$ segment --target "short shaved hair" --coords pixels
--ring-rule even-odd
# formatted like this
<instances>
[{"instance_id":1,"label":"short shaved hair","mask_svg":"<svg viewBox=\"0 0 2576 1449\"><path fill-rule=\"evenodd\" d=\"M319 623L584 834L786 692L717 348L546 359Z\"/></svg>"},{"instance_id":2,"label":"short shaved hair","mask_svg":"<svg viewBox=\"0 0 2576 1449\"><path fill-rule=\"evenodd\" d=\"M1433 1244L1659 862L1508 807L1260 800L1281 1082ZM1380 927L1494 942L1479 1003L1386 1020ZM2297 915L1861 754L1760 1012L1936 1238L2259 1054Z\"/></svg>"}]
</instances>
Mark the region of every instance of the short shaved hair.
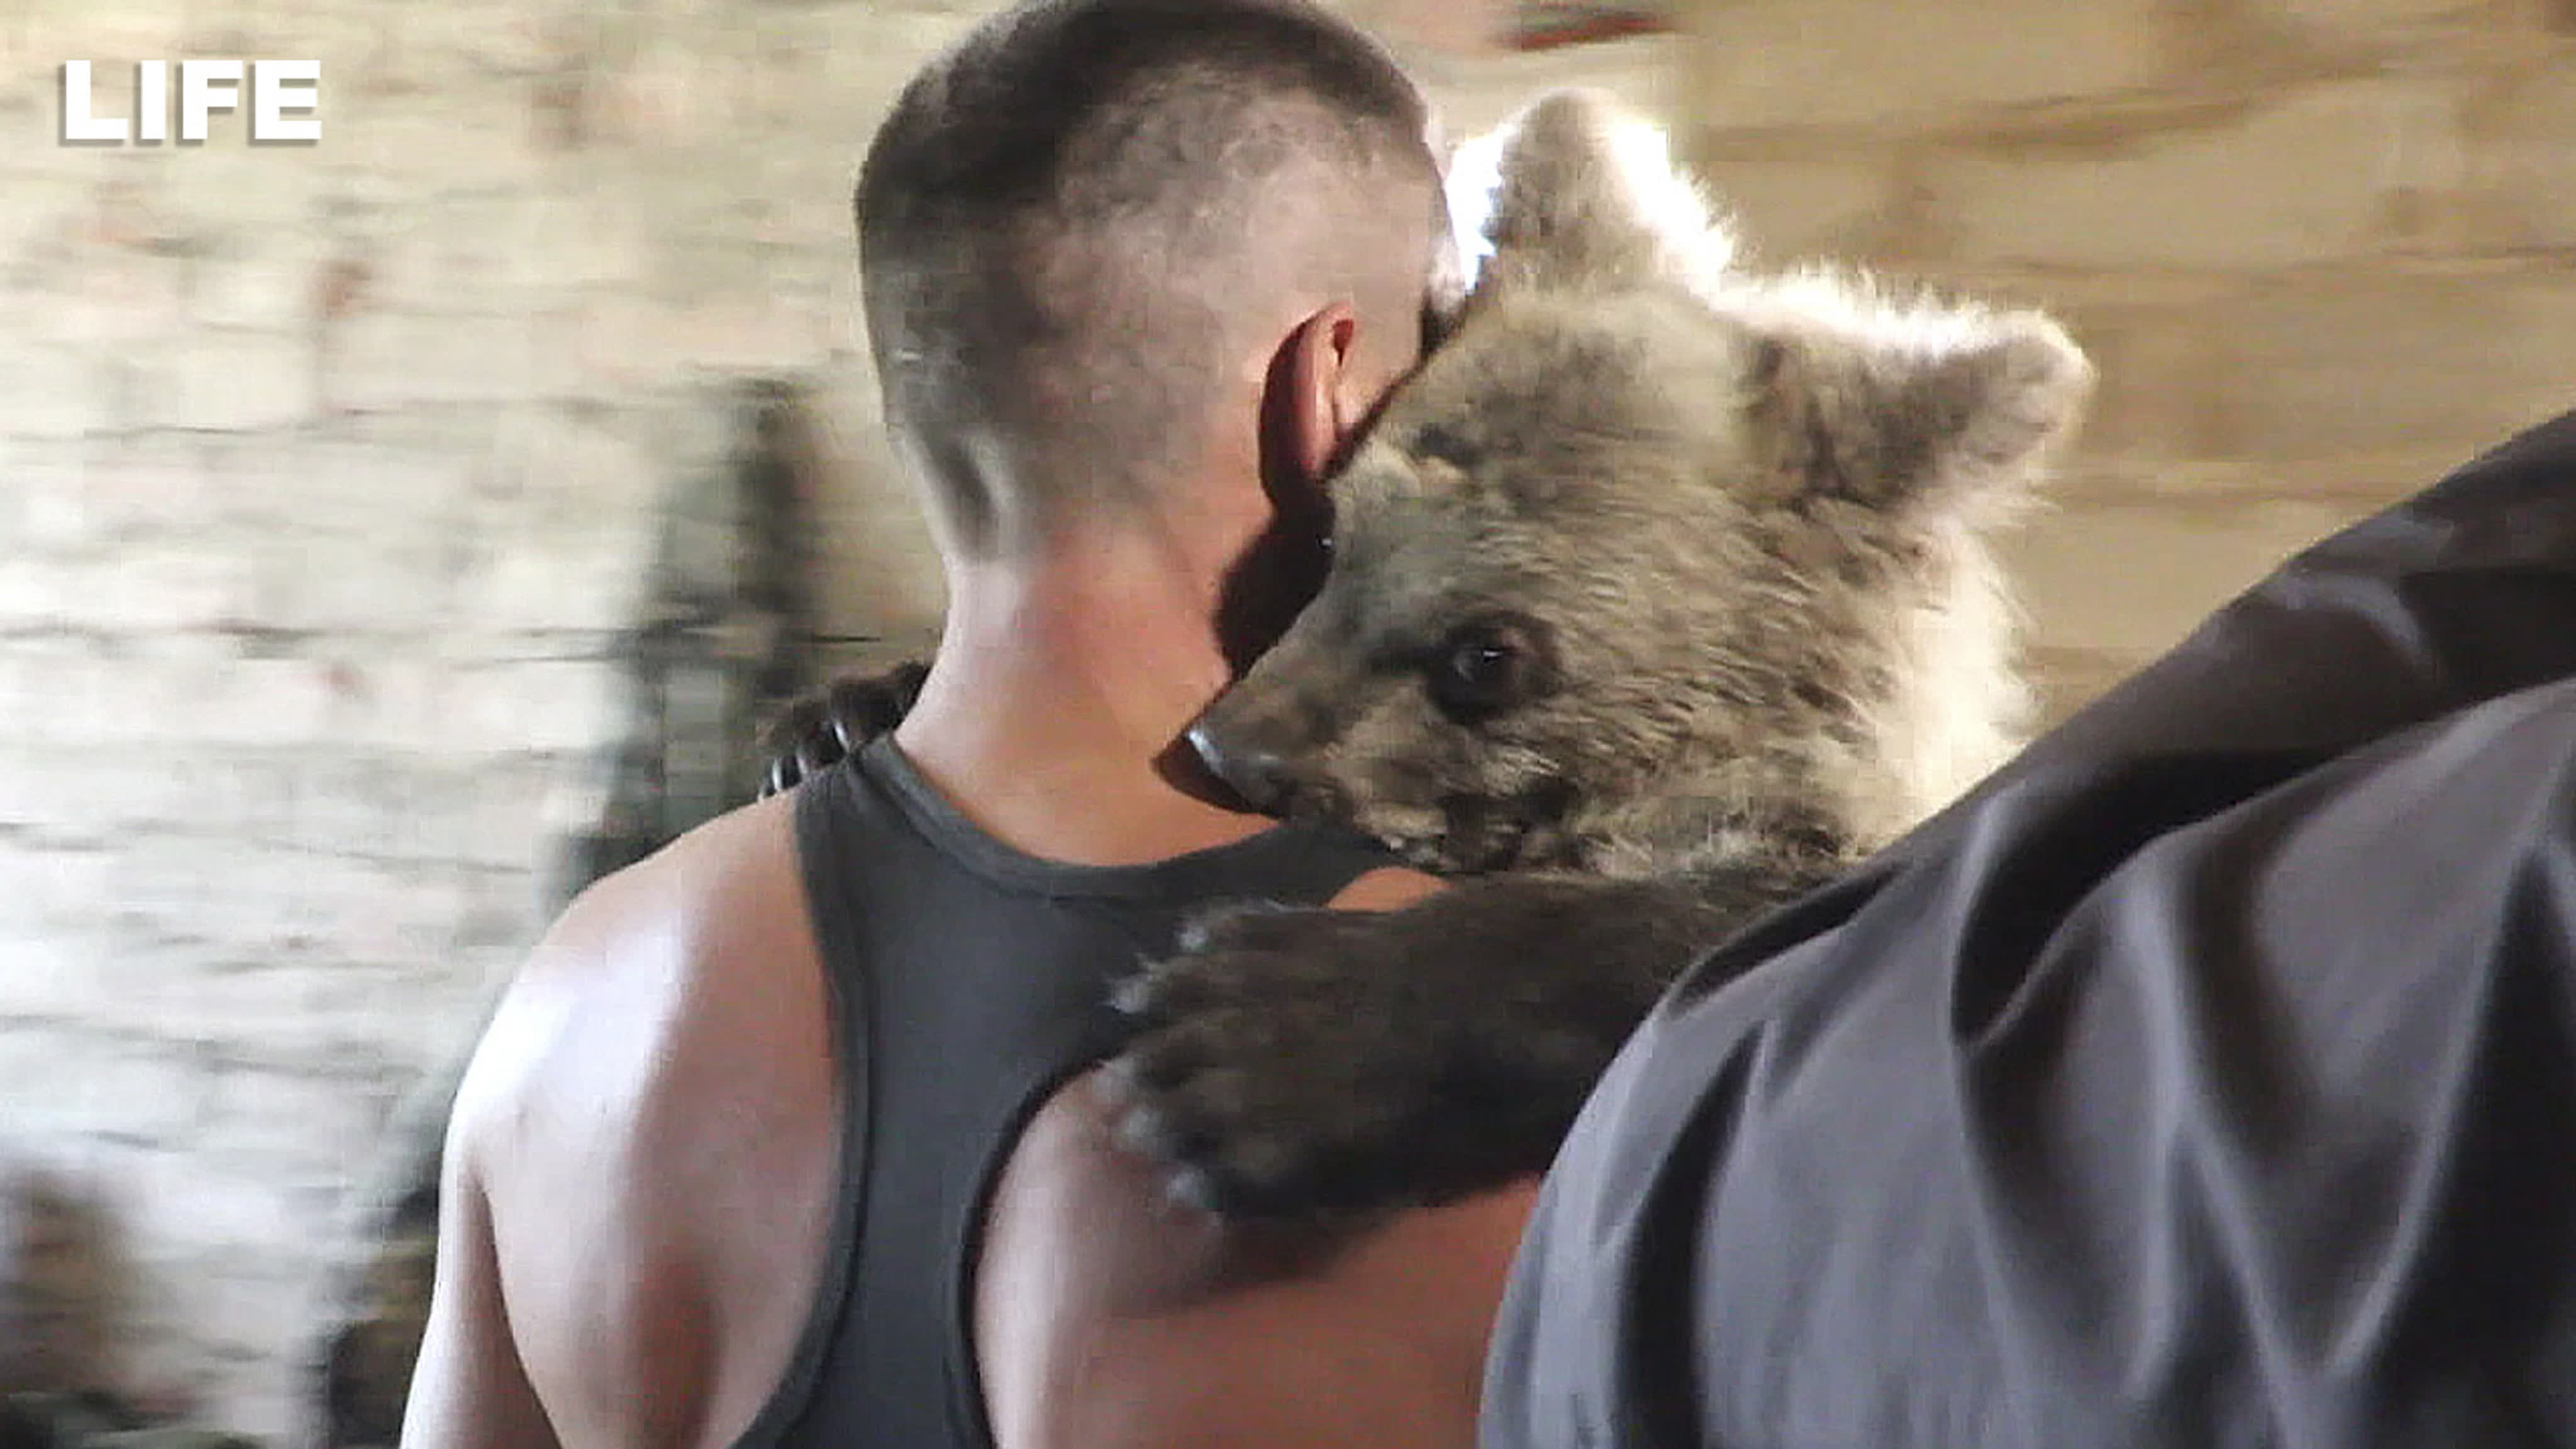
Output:
<instances>
[{"instance_id":1,"label":"short shaved hair","mask_svg":"<svg viewBox=\"0 0 2576 1449\"><path fill-rule=\"evenodd\" d=\"M1192 461L1256 326L1277 323L1278 298L1311 288L1416 320L1446 228L1425 100L1391 57L1345 20L1300 0L1031 0L987 21L909 83L870 148L855 193L865 318L892 433L923 470L954 546L991 555L1011 536L1052 535L1068 517L1115 511L1147 499ZM1421 238L1439 215L1430 246L1407 258L1399 238Z\"/></svg>"}]
</instances>

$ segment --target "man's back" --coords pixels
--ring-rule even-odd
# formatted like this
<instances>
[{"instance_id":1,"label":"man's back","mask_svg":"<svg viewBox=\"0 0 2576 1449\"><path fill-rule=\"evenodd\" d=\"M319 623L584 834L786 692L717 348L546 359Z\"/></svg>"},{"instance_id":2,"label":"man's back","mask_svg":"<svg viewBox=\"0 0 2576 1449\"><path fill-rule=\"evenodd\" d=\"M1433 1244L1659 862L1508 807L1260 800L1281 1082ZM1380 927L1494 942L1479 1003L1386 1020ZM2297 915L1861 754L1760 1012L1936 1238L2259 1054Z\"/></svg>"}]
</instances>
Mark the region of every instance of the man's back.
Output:
<instances>
[{"instance_id":1,"label":"man's back","mask_svg":"<svg viewBox=\"0 0 2576 1449\"><path fill-rule=\"evenodd\" d=\"M1105 867L1054 862L1018 850L975 828L883 738L796 793L799 855L831 992L845 1138L827 1275L792 1378L754 1440L790 1445L983 1443L989 1440L970 1344L967 1282L978 1257L986 1194L1021 1128L1058 1088L1114 1051L1122 1034L1111 991L1139 961L1170 950L1186 915L1211 903L1243 897L1319 906L1386 861L1372 844L1312 826L1283 826L1150 864Z\"/></svg>"},{"instance_id":2,"label":"man's back","mask_svg":"<svg viewBox=\"0 0 2576 1449\"><path fill-rule=\"evenodd\" d=\"M1191 903L1240 894L1365 906L1397 903L1427 884L1348 839L1278 827L1151 864L1049 864L978 831L884 744L789 795L729 814L583 896L520 975L460 1093L450 1150L441 1283L405 1434L408 1444L963 1446L1006 1444L1247 1443L1467 1443L1484 1332L1526 1201L1519 1192L1405 1220L1327 1265L1277 1262L1217 1224L1161 1201L1151 1173L1101 1140L1097 1094L1074 1076L1115 1039L1102 982L1165 941Z\"/></svg>"}]
</instances>

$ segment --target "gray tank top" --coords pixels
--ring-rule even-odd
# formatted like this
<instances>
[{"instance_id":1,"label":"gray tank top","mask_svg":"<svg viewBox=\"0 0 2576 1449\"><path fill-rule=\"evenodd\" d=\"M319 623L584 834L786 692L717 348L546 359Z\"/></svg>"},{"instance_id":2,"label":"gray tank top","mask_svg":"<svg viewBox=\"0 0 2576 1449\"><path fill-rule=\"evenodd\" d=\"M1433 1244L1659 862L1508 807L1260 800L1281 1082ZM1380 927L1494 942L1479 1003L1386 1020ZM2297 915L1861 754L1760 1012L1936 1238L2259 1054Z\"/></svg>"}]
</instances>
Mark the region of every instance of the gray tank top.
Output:
<instances>
[{"instance_id":1,"label":"gray tank top","mask_svg":"<svg viewBox=\"0 0 2576 1449\"><path fill-rule=\"evenodd\" d=\"M1108 1004L1111 988L1147 958L1170 952L1181 924L1201 907L1233 899L1322 906L1359 876L1394 863L1371 841L1319 826L1282 824L1240 842L1136 867L1072 866L1031 857L985 835L943 800L884 737L799 787L793 810L802 870L833 998L844 1126L839 1202L820 1291L788 1375L740 1449L989 1449L991 1443L969 1341L968 1280L988 1189L1027 1119L1064 1083L1117 1051L1123 1020Z\"/></svg>"}]
</instances>

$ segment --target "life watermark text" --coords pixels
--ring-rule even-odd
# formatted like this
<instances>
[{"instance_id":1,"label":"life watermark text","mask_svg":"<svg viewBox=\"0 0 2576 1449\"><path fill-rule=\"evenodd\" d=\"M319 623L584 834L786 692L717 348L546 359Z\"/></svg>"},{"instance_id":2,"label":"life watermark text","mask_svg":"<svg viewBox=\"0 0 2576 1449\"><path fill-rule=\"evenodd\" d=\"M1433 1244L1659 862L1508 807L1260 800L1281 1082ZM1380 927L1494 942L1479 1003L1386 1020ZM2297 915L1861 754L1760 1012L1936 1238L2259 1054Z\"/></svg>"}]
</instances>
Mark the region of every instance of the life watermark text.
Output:
<instances>
[{"instance_id":1,"label":"life watermark text","mask_svg":"<svg viewBox=\"0 0 2576 1449\"><path fill-rule=\"evenodd\" d=\"M246 138L253 144L310 144L320 141L320 61L309 59L185 59L140 61L134 64L131 115L104 114L94 87L97 66L90 60L75 60L63 64L59 140L66 145L112 146L161 144L175 137L178 144L204 144L215 113L243 113L247 83Z\"/></svg>"}]
</instances>

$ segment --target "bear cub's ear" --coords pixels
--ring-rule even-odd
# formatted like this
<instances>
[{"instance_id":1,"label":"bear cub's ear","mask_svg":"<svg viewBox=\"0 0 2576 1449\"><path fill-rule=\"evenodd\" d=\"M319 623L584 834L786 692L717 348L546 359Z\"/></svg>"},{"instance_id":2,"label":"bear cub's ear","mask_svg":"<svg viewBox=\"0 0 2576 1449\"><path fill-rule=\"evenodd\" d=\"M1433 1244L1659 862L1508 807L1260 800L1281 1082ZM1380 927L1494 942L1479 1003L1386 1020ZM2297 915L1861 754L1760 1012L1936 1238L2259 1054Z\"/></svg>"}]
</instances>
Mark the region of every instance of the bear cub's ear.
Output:
<instances>
[{"instance_id":1,"label":"bear cub's ear","mask_svg":"<svg viewBox=\"0 0 2576 1449\"><path fill-rule=\"evenodd\" d=\"M2039 485L2047 455L2072 434L2090 397L2095 373L2090 361L2055 320L2037 311L1998 312L1928 301L1897 307L1877 298L1865 283L1809 275L1762 295L1739 293L1752 334L1744 396L1792 491L1833 494L1887 508L1930 506L1989 520L2028 501Z\"/></svg>"},{"instance_id":2,"label":"bear cub's ear","mask_svg":"<svg viewBox=\"0 0 2576 1449\"><path fill-rule=\"evenodd\" d=\"M1664 129L1597 90L1561 89L1543 95L1491 132L1463 143L1452 156L1448 185L1454 222L1480 271L1479 285L1525 285L1563 289L1614 289L1674 280L1700 290L1714 287L1736 259L1738 242L1697 183L1674 164Z\"/></svg>"}]
</instances>

